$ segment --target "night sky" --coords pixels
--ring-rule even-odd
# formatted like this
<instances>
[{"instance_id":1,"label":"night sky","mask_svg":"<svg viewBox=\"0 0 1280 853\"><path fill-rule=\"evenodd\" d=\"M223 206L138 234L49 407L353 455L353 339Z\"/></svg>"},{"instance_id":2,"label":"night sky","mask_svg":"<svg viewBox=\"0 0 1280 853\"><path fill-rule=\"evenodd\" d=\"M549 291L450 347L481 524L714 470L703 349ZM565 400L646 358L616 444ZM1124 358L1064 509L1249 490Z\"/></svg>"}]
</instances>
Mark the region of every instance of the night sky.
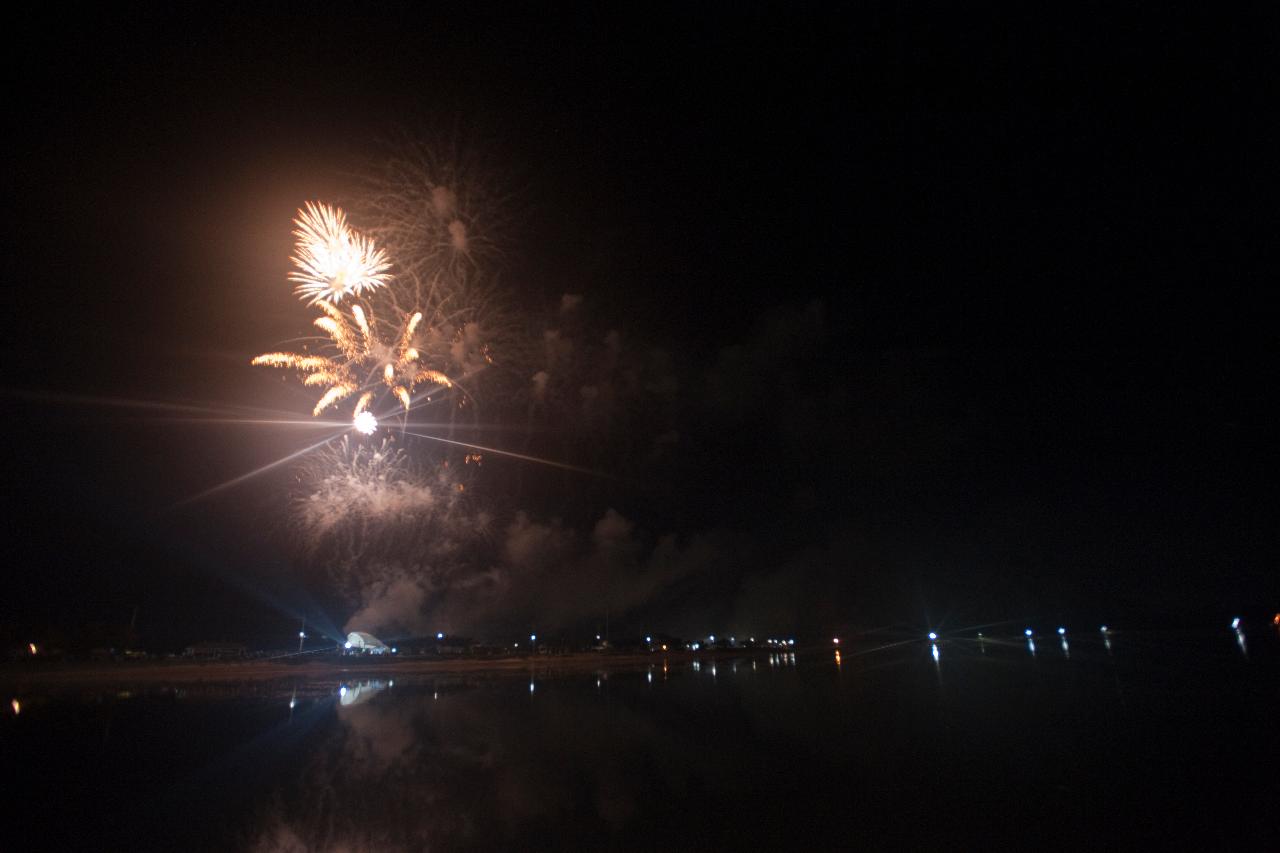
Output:
<instances>
[{"instance_id":1,"label":"night sky","mask_svg":"<svg viewBox=\"0 0 1280 853\"><path fill-rule=\"evenodd\" d=\"M2 639L137 620L143 642L160 649L206 638L285 644L302 612L341 629L351 612L289 543L285 469L194 503L178 502L302 446L289 430L170 422L159 410L92 403L88 399L310 410L307 396L247 362L306 326L286 281L293 213L306 199L344 199L354 174L404 137L459 152L512 194L501 282L536 338L552 327L594 346L616 330L645 377L612 419L524 436L496 398L489 442L603 470L600 478L490 458L481 483L501 540L521 517L568 542L555 566L454 629L481 636L532 624L586 632L598 617L574 598L593 530L612 511L627 522L619 631L823 632L889 624L955 626L1021 618L1108 620L1274 608L1279 598L1275 471L1276 93L1274 12L1205 13L902 8L891 3L828 11L762 6L547 12L470 4L414 12L365 6L337 15L158 18L125 14L14 22L5 67L6 374ZM559 310L564 293L583 297L571 318ZM679 568L652 569L668 551Z\"/></svg>"}]
</instances>

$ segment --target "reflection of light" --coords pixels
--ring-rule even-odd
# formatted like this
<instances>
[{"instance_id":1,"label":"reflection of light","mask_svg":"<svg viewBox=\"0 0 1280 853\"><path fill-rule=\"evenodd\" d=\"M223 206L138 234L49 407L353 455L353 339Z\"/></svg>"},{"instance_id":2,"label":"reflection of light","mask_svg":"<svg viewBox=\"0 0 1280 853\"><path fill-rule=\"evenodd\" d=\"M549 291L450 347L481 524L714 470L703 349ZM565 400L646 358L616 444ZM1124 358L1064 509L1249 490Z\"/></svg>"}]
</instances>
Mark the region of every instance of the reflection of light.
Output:
<instances>
[{"instance_id":1,"label":"reflection of light","mask_svg":"<svg viewBox=\"0 0 1280 853\"><path fill-rule=\"evenodd\" d=\"M661 648L662 651L667 651L668 649L667 645L662 643Z\"/></svg>"},{"instance_id":2,"label":"reflection of light","mask_svg":"<svg viewBox=\"0 0 1280 853\"><path fill-rule=\"evenodd\" d=\"M652 685L653 679L653 674L652 670L647 672L647 682Z\"/></svg>"},{"instance_id":3,"label":"reflection of light","mask_svg":"<svg viewBox=\"0 0 1280 853\"><path fill-rule=\"evenodd\" d=\"M1070 655L1069 650L1069 646L1067 641L1064 636L1061 642L1061 647L1064 654L1068 659Z\"/></svg>"},{"instance_id":4,"label":"reflection of light","mask_svg":"<svg viewBox=\"0 0 1280 853\"><path fill-rule=\"evenodd\" d=\"M835 662L839 667L842 662L841 658L841 654L838 648L835 652ZM754 667L754 661L753 664Z\"/></svg>"},{"instance_id":5,"label":"reflection of light","mask_svg":"<svg viewBox=\"0 0 1280 853\"><path fill-rule=\"evenodd\" d=\"M936 644L932 644L932 656L935 662L935 663L939 663L940 657L938 646Z\"/></svg>"},{"instance_id":6,"label":"reflection of light","mask_svg":"<svg viewBox=\"0 0 1280 853\"><path fill-rule=\"evenodd\" d=\"M932 641L936 641L937 639L937 635L935 632L931 632L928 634L928 638Z\"/></svg>"},{"instance_id":7,"label":"reflection of light","mask_svg":"<svg viewBox=\"0 0 1280 853\"><path fill-rule=\"evenodd\" d=\"M1109 653L1111 650L1111 642L1109 638L1109 634L1104 635L1104 646Z\"/></svg>"},{"instance_id":8,"label":"reflection of light","mask_svg":"<svg viewBox=\"0 0 1280 853\"><path fill-rule=\"evenodd\" d=\"M1280 613L1276 613L1273 618L1273 624L1275 625L1280 626Z\"/></svg>"},{"instance_id":9,"label":"reflection of light","mask_svg":"<svg viewBox=\"0 0 1280 853\"><path fill-rule=\"evenodd\" d=\"M1033 639L1028 638L1028 647L1031 655L1035 657L1036 651L1036 647Z\"/></svg>"},{"instance_id":10,"label":"reflection of light","mask_svg":"<svg viewBox=\"0 0 1280 853\"><path fill-rule=\"evenodd\" d=\"M695 672L700 672L702 666L700 661L695 661L692 663L692 667Z\"/></svg>"},{"instance_id":11,"label":"reflection of light","mask_svg":"<svg viewBox=\"0 0 1280 853\"><path fill-rule=\"evenodd\" d=\"M531 680L529 684L529 691L531 694L535 692L535 683Z\"/></svg>"},{"instance_id":12,"label":"reflection of light","mask_svg":"<svg viewBox=\"0 0 1280 853\"><path fill-rule=\"evenodd\" d=\"M1061 636L1065 636L1066 631L1065 627L1060 627L1057 629L1057 633Z\"/></svg>"},{"instance_id":13,"label":"reflection of light","mask_svg":"<svg viewBox=\"0 0 1280 853\"><path fill-rule=\"evenodd\" d=\"M394 680L393 679L388 681L388 687L394 687Z\"/></svg>"},{"instance_id":14,"label":"reflection of light","mask_svg":"<svg viewBox=\"0 0 1280 853\"><path fill-rule=\"evenodd\" d=\"M1232 629L1238 630L1240 625L1241 619L1238 617L1234 617L1231 624Z\"/></svg>"},{"instance_id":15,"label":"reflection of light","mask_svg":"<svg viewBox=\"0 0 1280 853\"><path fill-rule=\"evenodd\" d=\"M36 655L38 650L36 644L32 643L29 643L29 650L32 655Z\"/></svg>"},{"instance_id":16,"label":"reflection of light","mask_svg":"<svg viewBox=\"0 0 1280 853\"><path fill-rule=\"evenodd\" d=\"M716 664L713 660L710 670L713 677L717 676L717 669Z\"/></svg>"},{"instance_id":17,"label":"reflection of light","mask_svg":"<svg viewBox=\"0 0 1280 853\"><path fill-rule=\"evenodd\" d=\"M1236 632L1236 640L1241 652L1247 656L1248 653L1247 644L1244 633L1238 630Z\"/></svg>"},{"instance_id":18,"label":"reflection of light","mask_svg":"<svg viewBox=\"0 0 1280 853\"><path fill-rule=\"evenodd\" d=\"M1032 629L1028 628L1024 630L1024 635L1029 638L1033 635Z\"/></svg>"},{"instance_id":19,"label":"reflection of light","mask_svg":"<svg viewBox=\"0 0 1280 853\"><path fill-rule=\"evenodd\" d=\"M11 702L12 709L15 716L21 714L21 703L17 698L13 698Z\"/></svg>"}]
</instances>

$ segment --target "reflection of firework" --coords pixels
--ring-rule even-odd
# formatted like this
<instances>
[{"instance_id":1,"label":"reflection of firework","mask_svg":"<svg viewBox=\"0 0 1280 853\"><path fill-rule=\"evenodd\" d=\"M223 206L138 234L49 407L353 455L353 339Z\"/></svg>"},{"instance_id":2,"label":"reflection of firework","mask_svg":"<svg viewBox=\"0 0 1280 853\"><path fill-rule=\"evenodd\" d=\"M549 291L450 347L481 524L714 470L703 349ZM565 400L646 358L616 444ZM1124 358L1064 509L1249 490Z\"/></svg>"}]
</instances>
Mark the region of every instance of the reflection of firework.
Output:
<instances>
[{"instance_id":1,"label":"reflection of firework","mask_svg":"<svg viewBox=\"0 0 1280 853\"><path fill-rule=\"evenodd\" d=\"M357 392L362 392L352 413L359 418L372 402L379 383L388 388L406 410L410 408L415 385L427 383L447 387L453 384L445 373L421 364L421 352L414 344L417 327L423 317L419 311L406 318L393 344L387 344L379 334L369 314L358 304L351 307L352 322L338 309L326 302L315 303L326 315L315 319L314 325L326 332L331 343L330 352L324 356L281 352L263 354L253 359L252 364L294 369L304 375L303 385L327 388L312 411L317 416L328 407Z\"/></svg>"},{"instance_id":2,"label":"reflection of firework","mask_svg":"<svg viewBox=\"0 0 1280 853\"><path fill-rule=\"evenodd\" d=\"M345 214L340 208L308 202L295 221L296 253L292 259L298 270L288 276L296 285L295 292L312 304L325 301L337 303L346 295L355 295L385 285L392 277L387 273L390 263L385 253L376 247L371 239L355 232L347 225Z\"/></svg>"}]
</instances>

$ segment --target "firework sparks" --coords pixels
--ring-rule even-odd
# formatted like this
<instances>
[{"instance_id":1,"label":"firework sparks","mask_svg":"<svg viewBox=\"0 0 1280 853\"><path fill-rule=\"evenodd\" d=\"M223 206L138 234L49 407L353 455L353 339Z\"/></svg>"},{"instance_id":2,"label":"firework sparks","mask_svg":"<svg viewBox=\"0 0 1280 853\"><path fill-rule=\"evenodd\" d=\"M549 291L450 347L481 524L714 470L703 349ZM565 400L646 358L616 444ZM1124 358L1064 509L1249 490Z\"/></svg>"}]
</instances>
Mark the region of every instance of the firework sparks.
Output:
<instances>
[{"instance_id":1,"label":"firework sparks","mask_svg":"<svg viewBox=\"0 0 1280 853\"><path fill-rule=\"evenodd\" d=\"M403 325L393 336L395 344L386 344L379 335L371 313L359 305L352 306L350 319L335 306L323 301L316 303L325 315L314 319L314 325L329 337L331 353L320 355L281 352L267 353L253 359L250 364L297 370L303 377L303 386L326 388L312 411L316 415L356 392L362 392L353 413L356 427L362 431L374 416L367 411L375 397L369 386L384 385L406 410L411 409L414 388L422 383L451 388L454 383L445 372L420 364L421 352L413 344L416 329L422 318L421 312L415 312L404 320Z\"/></svg>"},{"instance_id":2,"label":"firework sparks","mask_svg":"<svg viewBox=\"0 0 1280 853\"><path fill-rule=\"evenodd\" d=\"M355 295L381 287L390 281L390 262L385 252L375 246L372 240L356 232L348 226L345 214L340 208L308 201L295 220L296 252L291 261L299 268L288 276L296 284L295 292L310 304L339 302L344 296Z\"/></svg>"}]
</instances>

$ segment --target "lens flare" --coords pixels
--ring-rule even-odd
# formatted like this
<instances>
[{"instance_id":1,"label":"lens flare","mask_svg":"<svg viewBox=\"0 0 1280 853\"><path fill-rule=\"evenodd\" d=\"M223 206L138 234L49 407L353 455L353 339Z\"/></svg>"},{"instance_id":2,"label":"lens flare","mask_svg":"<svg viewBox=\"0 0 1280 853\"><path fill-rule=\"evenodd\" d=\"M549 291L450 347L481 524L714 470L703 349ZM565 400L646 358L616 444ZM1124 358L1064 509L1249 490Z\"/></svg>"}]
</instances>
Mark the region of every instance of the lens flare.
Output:
<instances>
[{"instance_id":1,"label":"lens flare","mask_svg":"<svg viewBox=\"0 0 1280 853\"><path fill-rule=\"evenodd\" d=\"M353 427L359 432L365 435L371 435L376 431L378 424L376 417L370 411L359 411L355 416L353 420Z\"/></svg>"}]
</instances>

